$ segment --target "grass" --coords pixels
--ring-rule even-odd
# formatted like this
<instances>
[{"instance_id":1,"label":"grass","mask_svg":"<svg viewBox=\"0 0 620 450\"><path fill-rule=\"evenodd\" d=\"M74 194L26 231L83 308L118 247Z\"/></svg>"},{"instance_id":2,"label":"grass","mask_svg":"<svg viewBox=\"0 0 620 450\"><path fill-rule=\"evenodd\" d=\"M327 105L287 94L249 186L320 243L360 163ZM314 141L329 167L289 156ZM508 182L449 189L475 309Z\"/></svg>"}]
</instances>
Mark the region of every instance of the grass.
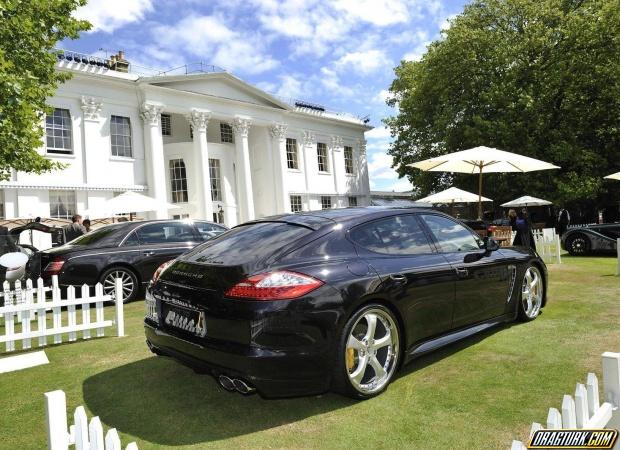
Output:
<instances>
[{"instance_id":1,"label":"grass","mask_svg":"<svg viewBox=\"0 0 620 450\"><path fill-rule=\"evenodd\" d=\"M559 407L564 393L573 393L576 381L584 381L587 372L594 371L600 376L600 354L604 351L620 351L620 278L614 277L616 260L612 258L564 258L561 266L550 266L549 303L540 317L532 323L507 325L439 350L407 365L383 396L364 402L355 402L335 394L286 400L264 400L258 396L244 397L222 391L211 377L197 374L172 360L151 355L145 345L141 325L143 306L140 301L127 305L125 313L127 338L109 337L45 348L51 364L0 376L0 449L37 449L46 446L44 393L56 389L65 390L70 411L82 403L90 416L99 415L106 428L117 427L124 443L136 440L141 449L174 447L198 449L211 448L374 448L473 449L508 448L513 438L525 440L532 421L544 422L549 406Z\"/></svg>"}]
</instances>

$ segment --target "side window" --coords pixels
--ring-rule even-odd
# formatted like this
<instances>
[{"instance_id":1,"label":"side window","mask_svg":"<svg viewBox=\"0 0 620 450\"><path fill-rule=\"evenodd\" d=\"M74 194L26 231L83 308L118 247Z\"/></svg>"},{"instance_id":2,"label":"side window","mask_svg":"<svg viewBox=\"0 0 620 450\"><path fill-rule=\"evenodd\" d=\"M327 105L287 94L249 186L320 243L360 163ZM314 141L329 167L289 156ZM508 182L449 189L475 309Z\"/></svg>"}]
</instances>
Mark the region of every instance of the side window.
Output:
<instances>
[{"instance_id":1,"label":"side window","mask_svg":"<svg viewBox=\"0 0 620 450\"><path fill-rule=\"evenodd\" d=\"M371 251L384 254L403 255L411 255L416 254L429 253L433 251L418 221L414 215L409 214L390 217L373 221L356 227L351 230L350 235L351 239L358 245Z\"/></svg>"},{"instance_id":2,"label":"side window","mask_svg":"<svg viewBox=\"0 0 620 450\"><path fill-rule=\"evenodd\" d=\"M220 226L212 223L206 222L193 222L196 228L200 234L204 239L208 239L216 236L226 231L226 228Z\"/></svg>"},{"instance_id":3,"label":"side window","mask_svg":"<svg viewBox=\"0 0 620 450\"><path fill-rule=\"evenodd\" d=\"M159 222L143 226L136 231L141 244L159 244L181 242L191 242L197 240L192 226L184 223L168 222Z\"/></svg>"},{"instance_id":4,"label":"side window","mask_svg":"<svg viewBox=\"0 0 620 450\"><path fill-rule=\"evenodd\" d=\"M420 215L437 240L441 248L445 252L466 252L480 249L479 240L466 228L460 224L452 220L442 216L426 214Z\"/></svg>"},{"instance_id":5,"label":"side window","mask_svg":"<svg viewBox=\"0 0 620 450\"><path fill-rule=\"evenodd\" d=\"M122 245L125 246L138 246L140 243L135 231L134 233L133 230L126 238L123 243Z\"/></svg>"}]
</instances>

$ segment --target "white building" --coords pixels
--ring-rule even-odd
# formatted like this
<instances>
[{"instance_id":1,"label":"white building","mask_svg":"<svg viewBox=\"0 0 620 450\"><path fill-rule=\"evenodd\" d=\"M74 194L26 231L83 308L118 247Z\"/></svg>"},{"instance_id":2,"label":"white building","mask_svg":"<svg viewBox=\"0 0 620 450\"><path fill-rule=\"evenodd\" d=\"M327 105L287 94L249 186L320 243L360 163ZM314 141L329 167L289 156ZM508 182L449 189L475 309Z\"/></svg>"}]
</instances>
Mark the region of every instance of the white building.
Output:
<instances>
[{"instance_id":1,"label":"white building","mask_svg":"<svg viewBox=\"0 0 620 450\"><path fill-rule=\"evenodd\" d=\"M201 72L179 75L142 76L124 71L122 54L105 62L68 53L58 61L58 70L69 70L73 75L48 102L55 112L46 118L46 142L39 152L66 165L65 169L41 175L14 173L11 181L0 183L4 217L70 217L74 212L93 211L106 200L126 190L138 191L181 207L150 214L154 218L182 217L216 219L231 226L244 221L284 212L370 204L364 133L371 128L360 119L349 115L328 112L314 105L286 103L224 71Z\"/></svg>"}]
</instances>

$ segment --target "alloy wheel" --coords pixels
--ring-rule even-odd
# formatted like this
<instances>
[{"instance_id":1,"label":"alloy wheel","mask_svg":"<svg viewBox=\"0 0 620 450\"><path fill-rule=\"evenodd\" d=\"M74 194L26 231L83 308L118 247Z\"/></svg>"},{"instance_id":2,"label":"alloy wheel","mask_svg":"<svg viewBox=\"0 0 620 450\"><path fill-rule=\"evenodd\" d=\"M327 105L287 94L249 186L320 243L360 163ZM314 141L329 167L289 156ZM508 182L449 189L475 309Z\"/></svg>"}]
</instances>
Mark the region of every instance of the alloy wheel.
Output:
<instances>
[{"instance_id":1,"label":"alloy wheel","mask_svg":"<svg viewBox=\"0 0 620 450\"><path fill-rule=\"evenodd\" d=\"M585 238L584 238L580 236L574 238L571 242L571 249L573 254L578 255L582 255L586 253L587 248L587 244Z\"/></svg>"},{"instance_id":2,"label":"alloy wheel","mask_svg":"<svg viewBox=\"0 0 620 450\"><path fill-rule=\"evenodd\" d=\"M536 267L532 266L527 268L523 281L521 299L525 315L530 319L536 318L540 311L542 305L543 291L543 281L539 270Z\"/></svg>"},{"instance_id":3,"label":"alloy wheel","mask_svg":"<svg viewBox=\"0 0 620 450\"><path fill-rule=\"evenodd\" d=\"M362 394L372 394L381 390L391 379L397 365L399 354L399 335L397 326L393 318L386 312L380 309L369 309L355 322L348 337L345 349L345 365L351 385Z\"/></svg>"},{"instance_id":4,"label":"alloy wheel","mask_svg":"<svg viewBox=\"0 0 620 450\"><path fill-rule=\"evenodd\" d=\"M122 280L122 301L125 302L130 298L135 288L135 284L133 276L125 270L118 269L109 272L103 280L103 290L105 295L110 295L115 300L116 292L115 284L118 277Z\"/></svg>"}]
</instances>

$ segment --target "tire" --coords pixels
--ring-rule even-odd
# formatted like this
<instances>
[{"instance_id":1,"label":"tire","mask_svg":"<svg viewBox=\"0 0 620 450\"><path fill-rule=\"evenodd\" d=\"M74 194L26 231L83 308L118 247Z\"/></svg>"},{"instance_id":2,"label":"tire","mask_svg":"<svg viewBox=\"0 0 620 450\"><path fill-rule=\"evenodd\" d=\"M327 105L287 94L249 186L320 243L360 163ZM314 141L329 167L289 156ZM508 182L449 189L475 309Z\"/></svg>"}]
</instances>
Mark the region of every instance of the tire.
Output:
<instances>
[{"instance_id":1,"label":"tire","mask_svg":"<svg viewBox=\"0 0 620 450\"><path fill-rule=\"evenodd\" d=\"M544 281L538 267L534 265L528 265L526 269L520 286L519 301L517 306L518 310L518 319L523 322L528 322L537 318L541 311L544 293Z\"/></svg>"},{"instance_id":2,"label":"tire","mask_svg":"<svg viewBox=\"0 0 620 450\"><path fill-rule=\"evenodd\" d=\"M585 235L581 233L577 233L570 236L566 239L565 246L570 255L575 256L582 256L587 254L590 250L590 242L589 238Z\"/></svg>"},{"instance_id":3,"label":"tire","mask_svg":"<svg viewBox=\"0 0 620 450\"><path fill-rule=\"evenodd\" d=\"M103 287L104 293L115 297L115 279L120 277L123 281L123 303L127 303L135 299L138 293L140 288L137 276L131 269L121 266L116 266L108 269L102 274L99 280Z\"/></svg>"},{"instance_id":4,"label":"tire","mask_svg":"<svg viewBox=\"0 0 620 450\"><path fill-rule=\"evenodd\" d=\"M357 399L367 399L379 395L387 388L399 366L401 353L400 348L401 336L397 320L392 312L385 306L378 304L368 304L357 310L345 324L340 335L334 363L333 384L334 390L344 395ZM375 323L374 331L368 327L373 322Z\"/></svg>"}]
</instances>

